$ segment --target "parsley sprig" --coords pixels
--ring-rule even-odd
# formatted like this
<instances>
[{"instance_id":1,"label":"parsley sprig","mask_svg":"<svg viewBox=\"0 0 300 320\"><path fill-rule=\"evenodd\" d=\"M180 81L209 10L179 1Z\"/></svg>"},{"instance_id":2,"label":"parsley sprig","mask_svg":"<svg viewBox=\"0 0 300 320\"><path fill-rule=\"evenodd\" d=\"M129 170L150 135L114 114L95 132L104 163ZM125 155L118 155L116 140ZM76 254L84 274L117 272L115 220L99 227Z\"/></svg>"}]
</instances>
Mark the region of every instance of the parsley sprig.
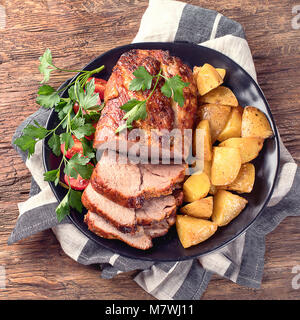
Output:
<instances>
[{"instance_id":1,"label":"parsley sprig","mask_svg":"<svg viewBox=\"0 0 300 320\"><path fill-rule=\"evenodd\" d=\"M95 128L91 124L99 119L101 111L104 105L98 105L99 93L94 94L95 88L94 78L88 82L87 81L92 75L100 72L104 69L104 65L92 71L70 70L62 69L53 65L51 52L48 48L39 59L40 61L39 70L43 76L42 84L49 81L51 72L55 71L76 73L80 73L76 79L60 90L56 90L49 85L43 84L38 90L37 103L47 109L54 108L58 114L59 122L55 128L51 129L45 128L35 121L24 128L22 135L13 142L23 151L27 152L28 158L34 154L36 143L48 137L48 146L56 156L63 155L59 165L56 169L44 173L44 181L53 181L56 186L60 184L68 188L67 193L56 209L57 219L61 222L70 212L71 207L82 213L81 192L74 190L60 182L61 171L68 176L68 181L70 186L70 177L77 179L79 174L83 179L89 179L92 173L93 167L90 163L95 161L95 151L92 146L92 142L85 138L95 132ZM74 144L73 135L82 143L83 151L83 156L77 153L71 159L67 159L66 153ZM60 92L68 88L68 98L60 98ZM78 104L79 109L76 115L73 109L74 103ZM64 144L64 153L61 152L61 144Z\"/></svg>"},{"instance_id":2,"label":"parsley sprig","mask_svg":"<svg viewBox=\"0 0 300 320\"><path fill-rule=\"evenodd\" d=\"M153 76L147 71L145 67L140 66L132 73L135 77L131 82L129 86L129 90L134 91L140 91L150 90L152 86L153 80L156 79L155 83L152 90L146 99L142 100L132 99L120 107L120 108L126 112L122 120L126 120L125 123L117 128L116 133L118 133L126 129L131 129L133 121L144 120L147 116L147 112L146 107L147 103L152 96L157 86L160 79L163 78L165 82L164 83L160 90L166 97L170 98L172 97L182 108L184 104L184 98L183 89L189 85L189 83L183 81L179 75L175 75L174 77L168 78L163 75L161 68L158 74Z\"/></svg>"}]
</instances>

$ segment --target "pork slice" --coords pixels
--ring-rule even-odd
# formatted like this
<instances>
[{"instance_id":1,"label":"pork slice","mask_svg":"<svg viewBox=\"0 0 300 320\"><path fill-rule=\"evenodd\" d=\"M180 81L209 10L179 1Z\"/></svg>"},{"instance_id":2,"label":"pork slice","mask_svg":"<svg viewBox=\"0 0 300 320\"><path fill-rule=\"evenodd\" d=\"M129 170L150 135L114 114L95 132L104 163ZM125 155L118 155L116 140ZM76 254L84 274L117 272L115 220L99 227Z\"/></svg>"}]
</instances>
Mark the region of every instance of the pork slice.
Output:
<instances>
[{"instance_id":1,"label":"pork slice","mask_svg":"<svg viewBox=\"0 0 300 320\"><path fill-rule=\"evenodd\" d=\"M170 195L184 179L186 166L185 164L180 165L170 164L171 165L159 164L155 165L149 164L136 164L130 163L128 159L120 155L115 156L113 152L104 152L96 166L91 177L91 182L95 190L111 200L123 206L130 208L141 208L147 199L159 197L165 195Z\"/></svg>"},{"instance_id":2,"label":"pork slice","mask_svg":"<svg viewBox=\"0 0 300 320\"><path fill-rule=\"evenodd\" d=\"M125 233L134 233L136 229L136 225L148 225L154 222L161 221L173 214L177 210L176 203L177 205L178 192L176 193L176 197L172 195L155 198L145 201L144 206L139 209L126 208L112 201L95 191L93 187L90 183L84 191L82 197L82 203L87 209L99 215L107 220L119 230Z\"/></svg>"},{"instance_id":3,"label":"pork slice","mask_svg":"<svg viewBox=\"0 0 300 320\"><path fill-rule=\"evenodd\" d=\"M137 249L146 250L152 247L152 241L150 236L146 234L142 227L138 227L135 233L133 234L128 233L124 233L119 230L109 223L103 218L96 214L91 211L87 211L89 212L85 215L84 221L88 226L89 230L101 237L111 239L116 239L120 240Z\"/></svg>"},{"instance_id":4,"label":"pork slice","mask_svg":"<svg viewBox=\"0 0 300 320\"><path fill-rule=\"evenodd\" d=\"M151 164L141 164L140 169L142 177L142 181L141 188L146 196L146 198L157 197L161 195L168 195L172 193L184 179L186 165L173 165L159 164L155 165Z\"/></svg>"},{"instance_id":5,"label":"pork slice","mask_svg":"<svg viewBox=\"0 0 300 320\"><path fill-rule=\"evenodd\" d=\"M158 222L163 220L167 218L177 211L177 207L176 205L177 201L175 196L171 195L169 196L163 196L158 198L154 198L149 200L145 202L142 208L136 210L136 214L137 224L142 225L149 225L154 222Z\"/></svg>"},{"instance_id":6,"label":"pork slice","mask_svg":"<svg viewBox=\"0 0 300 320\"><path fill-rule=\"evenodd\" d=\"M82 197L82 202L85 207L89 210L96 213L106 219L118 229L124 232L134 232L136 228L136 217L135 210L121 206L105 197L99 193L95 191L91 183L90 182L84 191Z\"/></svg>"},{"instance_id":7,"label":"pork slice","mask_svg":"<svg viewBox=\"0 0 300 320\"><path fill-rule=\"evenodd\" d=\"M176 214L174 213L170 216L161 221L152 223L151 225L147 226L143 226L145 233L151 237L151 238L155 238L163 236L167 234L169 230L169 229L176 221Z\"/></svg>"}]
</instances>

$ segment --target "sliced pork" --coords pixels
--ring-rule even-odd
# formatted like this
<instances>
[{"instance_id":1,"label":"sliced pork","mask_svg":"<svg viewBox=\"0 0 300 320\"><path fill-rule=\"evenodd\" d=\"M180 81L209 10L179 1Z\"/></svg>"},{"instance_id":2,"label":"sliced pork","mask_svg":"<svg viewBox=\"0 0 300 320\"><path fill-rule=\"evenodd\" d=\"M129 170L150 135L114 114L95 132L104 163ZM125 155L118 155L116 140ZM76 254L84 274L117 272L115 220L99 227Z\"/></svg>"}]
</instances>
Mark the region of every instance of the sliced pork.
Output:
<instances>
[{"instance_id":1,"label":"sliced pork","mask_svg":"<svg viewBox=\"0 0 300 320\"><path fill-rule=\"evenodd\" d=\"M165 195L170 195L183 182L186 168L185 164L178 165L174 164L167 165L161 164L135 164L128 162L126 156L118 155L109 152L105 152L97 164L91 177L91 183L94 189L99 193L122 206L129 208L141 208L146 200L152 198L156 198Z\"/></svg>"},{"instance_id":2,"label":"sliced pork","mask_svg":"<svg viewBox=\"0 0 300 320\"><path fill-rule=\"evenodd\" d=\"M96 192L90 183L83 193L82 200L83 205L89 210L99 215L104 218L119 230L125 233L133 233L136 231L137 225L147 225L164 220L176 212L178 200L177 198L181 196L177 191L176 197L172 195L159 197L160 198L153 198L145 202L143 207L139 209L126 208L112 201L100 194Z\"/></svg>"},{"instance_id":3,"label":"sliced pork","mask_svg":"<svg viewBox=\"0 0 300 320\"><path fill-rule=\"evenodd\" d=\"M93 232L101 237L109 239L116 239L120 240L137 249L146 250L152 247L152 240L151 236L146 234L143 227L139 226L136 231L133 235L129 233L124 233L119 230L109 223L106 220L95 213L89 211L85 216L84 221L88 226L89 230Z\"/></svg>"}]
</instances>

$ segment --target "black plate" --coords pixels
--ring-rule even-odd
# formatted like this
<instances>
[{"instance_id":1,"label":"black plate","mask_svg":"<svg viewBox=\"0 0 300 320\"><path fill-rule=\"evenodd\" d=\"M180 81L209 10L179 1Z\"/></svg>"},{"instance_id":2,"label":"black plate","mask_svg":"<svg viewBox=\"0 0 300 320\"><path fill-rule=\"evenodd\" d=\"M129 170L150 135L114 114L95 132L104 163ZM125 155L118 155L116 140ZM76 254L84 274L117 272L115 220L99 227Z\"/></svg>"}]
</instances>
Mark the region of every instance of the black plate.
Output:
<instances>
[{"instance_id":1,"label":"black plate","mask_svg":"<svg viewBox=\"0 0 300 320\"><path fill-rule=\"evenodd\" d=\"M122 53L134 48L145 49L156 49L169 50L171 55L177 56L190 67L202 65L207 62L215 67L225 68L227 72L224 84L233 91L242 106L251 105L257 107L267 115L276 136L266 140L258 158L253 162L256 169L256 178L253 190L250 194L242 195L248 200L248 204L243 212L227 226L219 228L215 234L205 242L187 249L182 247L177 236L175 227L172 228L166 236L154 240L153 248L145 251L135 249L117 240L108 240L97 236L88 230L83 221L83 215L73 210L70 217L74 225L91 239L97 243L115 252L128 257L156 261L172 261L185 260L210 253L229 243L243 233L254 221L262 211L270 199L274 186L277 174L279 162L279 145L278 134L267 102L260 88L247 72L226 56L212 49L188 43L138 43L115 48L101 55L86 66L83 70L92 70L103 64L107 68L97 76L107 80L114 66ZM47 139L43 147L44 164L47 171L57 168L60 159L54 156L47 146ZM60 186L56 187L50 182L51 187L59 202L65 196L66 190ZM47 128L53 128L58 122L57 115L53 110L48 119ZM62 95L66 97L66 91Z\"/></svg>"}]
</instances>

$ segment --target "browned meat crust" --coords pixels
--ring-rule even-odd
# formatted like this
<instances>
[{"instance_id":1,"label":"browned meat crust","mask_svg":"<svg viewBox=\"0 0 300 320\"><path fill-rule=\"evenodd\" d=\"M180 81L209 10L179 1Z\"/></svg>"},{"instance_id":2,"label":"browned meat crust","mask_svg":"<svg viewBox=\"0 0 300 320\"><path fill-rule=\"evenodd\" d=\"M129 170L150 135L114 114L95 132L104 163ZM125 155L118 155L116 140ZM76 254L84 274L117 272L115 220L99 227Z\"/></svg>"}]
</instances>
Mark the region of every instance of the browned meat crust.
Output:
<instances>
[{"instance_id":1,"label":"browned meat crust","mask_svg":"<svg viewBox=\"0 0 300 320\"><path fill-rule=\"evenodd\" d=\"M190 83L189 87L184 88L184 94L185 102L183 108L174 102L172 98L168 98L161 93L160 88L164 83L164 79L160 80L157 88L147 103L147 116L145 120L141 120L133 122L133 128L144 129L147 133L152 129L172 131L170 130L177 128L181 130L193 128L196 115L197 105L197 91L193 76L191 69L178 58L170 55L168 51L156 50L141 50L135 49L123 54L118 61L108 81L105 93L105 99L106 105L102 112L102 115L98 123L95 135L94 147L98 147L105 142L120 138L115 134L115 130L121 125L125 112L119 108L130 99L145 100L153 89L135 92L129 90L129 84L134 77L133 72L140 66L144 66L150 74L155 75L161 70L163 75L169 78L178 75L186 82ZM151 146L151 140L145 143ZM171 150L177 147L171 145Z\"/></svg>"}]
</instances>

